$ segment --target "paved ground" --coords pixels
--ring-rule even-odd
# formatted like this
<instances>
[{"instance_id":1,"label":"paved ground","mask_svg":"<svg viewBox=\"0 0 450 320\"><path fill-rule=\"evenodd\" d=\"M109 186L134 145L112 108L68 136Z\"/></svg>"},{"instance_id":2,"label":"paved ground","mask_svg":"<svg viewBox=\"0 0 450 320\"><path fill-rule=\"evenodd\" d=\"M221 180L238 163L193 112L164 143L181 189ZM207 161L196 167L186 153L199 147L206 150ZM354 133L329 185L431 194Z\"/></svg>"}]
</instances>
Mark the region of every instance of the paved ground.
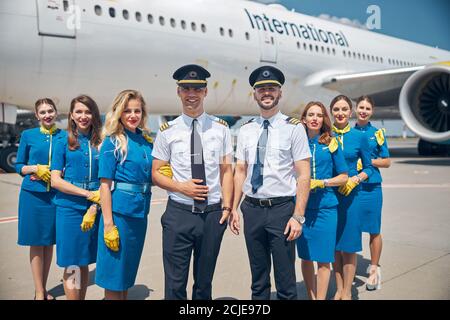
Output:
<instances>
[{"instance_id":1,"label":"paved ground","mask_svg":"<svg viewBox=\"0 0 450 320\"><path fill-rule=\"evenodd\" d=\"M364 249L358 257L358 267L353 294L355 299L450 299L450 158L420 158L415 151L416 140L390 140L393 163L390 169L383 170L384 184L383 236L384 246L382 257L383 287L381 291L367 292L364 285L366 277L365 271L369 263L368 236L364 236ZM32 278L28 262L28 248L17 246L17 202L21 179L17 174L0 174L0 299L32 299L34 295ZM149 226L145 246L136 284L129 292L129 299L163 299L163 274L160 218L164 210L166 202L165 192L155 187L149 221ZM218 299L248 299L250 295L250 272L243 234L237 237L227 231L224 237L213 284L213 298ZM48 282L48 290L59 299L64 299L61 278L62 270L57 267L54 259ZM87 294L87 299L101 299L104 292L91 281ZM306 299L305 290L300 268L300 260L296 260L299 298ZM334 279L330 283L329 297L334 293ZM95 277L95 264L91 268L91 280ZM192 287L192 278L188 285Z\"/></svg>"}]
</instances>

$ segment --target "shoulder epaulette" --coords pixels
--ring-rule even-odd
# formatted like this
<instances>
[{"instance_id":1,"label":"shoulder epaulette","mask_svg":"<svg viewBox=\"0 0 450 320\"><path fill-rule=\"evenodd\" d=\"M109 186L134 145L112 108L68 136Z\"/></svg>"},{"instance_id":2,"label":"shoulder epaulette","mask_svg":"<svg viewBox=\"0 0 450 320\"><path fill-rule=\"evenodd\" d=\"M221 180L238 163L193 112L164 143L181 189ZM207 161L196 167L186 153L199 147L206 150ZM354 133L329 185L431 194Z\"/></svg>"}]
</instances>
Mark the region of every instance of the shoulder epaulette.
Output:
<instances>
[{"instance_id":1,"label":"shoulder epaulette","mask_svg":"<svg viewBox=\"0 0 450 320\"><path fill-rule=\"evenodd\" d=\"M379 146L383 145L385 141L385 129L383 128L376 131L375 134L376 139Z\"/></svg>"},{"instance_id":2,"label":"shoulder epaulette","mask_svg":"<svg viewBox=\"0 0 450 320\"><path fill-rule=\"evenodd\" d=\"M170 127L170 124L167 122L163 123L160 127L160 131L162 132Z\"/></svg>"},{"instance_id":3,"label":"shoulder epaulette","mask_svg":"<svg viewBox=\"0 0 450 320\"><path fill-rule=\"evenodd\" d=\"M298 119L293 117L288 117L287 119L286 117L286 122L291 124L296 125L300 124L302 122Z\"/></svg>"},{"instance_id":4,"label":"shoulder epaulette","mask_svg":"<svg viewBox=\"0 0 450 320\"><path fill-rule=\"evenodd\" d=\"M337 150L338 146L339 146L338 143L337 139L334 137L333 136L328 146L330 152L333 153Z\"/></svg>"},{"instance_id":5,"label":"shoulder epaulette","mask_svg":"<svg viewBox=\"0 0 450 320\"><path fill-rule=\"evenodd\" d=\"M242 126L243 126L247 124L251 123L256 119L253 118L242 124Z\"/></svg>"},{"instance_id":6,"label":"shoulder epaulette","mask_svg":"<svg viewBox=\"0 0 450 320\"><path fill-rule=\"evenodd\" d=\"M151 144L155 143L154 142L153 139L148 132L144 131L142 133L143 138L148 142Z\"/></svg>"},{"instance_id":7,"label":"shoulder epaulette","mask_svg":"<svg viewBox=\"0 0 450 320\"><path fill-rule=\"evenodd\" d=\"M228 127L228 123L224 120L220 118L217 118L217 116L214 120L219 123L227 127Z\"/></svg>"}]
</instances>

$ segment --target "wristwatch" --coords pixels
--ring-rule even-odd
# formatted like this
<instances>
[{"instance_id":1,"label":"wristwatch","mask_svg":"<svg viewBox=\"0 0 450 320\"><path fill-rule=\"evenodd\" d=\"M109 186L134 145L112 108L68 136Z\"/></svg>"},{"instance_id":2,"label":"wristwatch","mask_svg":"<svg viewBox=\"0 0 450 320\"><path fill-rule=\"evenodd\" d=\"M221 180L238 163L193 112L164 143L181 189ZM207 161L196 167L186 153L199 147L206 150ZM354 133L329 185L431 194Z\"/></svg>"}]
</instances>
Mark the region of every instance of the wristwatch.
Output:
<instances>
[{"instance_id":1,"label":"wristwatch","mask_svg":"<svg viewBox=\"0 0 450 320\"><path fill-rule=\"evenodd\" d=\"M222 211L225 211L223 210L230 212L233 210L229 207L222 207Z\"/></svg>"},{"instance_id":2,"label":"wristwatch","mask_svg":"<svg viewBox=\"0 0 450 320\"><path fill-rule=\"evenodd\" d=\"M296 214L292 215L292 218L302 225L304 224L306 219L305 219L304 215L294 215Z\"/></svg>"}]
</instances>

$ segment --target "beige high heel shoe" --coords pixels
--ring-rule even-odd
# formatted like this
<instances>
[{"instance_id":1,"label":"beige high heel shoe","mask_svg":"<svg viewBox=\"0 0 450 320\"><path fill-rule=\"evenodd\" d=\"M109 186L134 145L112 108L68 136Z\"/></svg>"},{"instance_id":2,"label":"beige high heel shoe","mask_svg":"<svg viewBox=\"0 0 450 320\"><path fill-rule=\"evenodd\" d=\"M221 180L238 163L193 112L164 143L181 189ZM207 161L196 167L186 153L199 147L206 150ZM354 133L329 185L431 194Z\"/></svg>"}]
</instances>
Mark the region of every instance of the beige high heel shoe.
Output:
<instances>
[{"instance_id":1,"label":"beige high heel shoe","mask_svg":"<svg viewBox=\"0 0 450 320\"><path fill-rule=\"evenodd\" d=\"M374 265L369 265L368 270L367 268L367 273L369 273L369 277L367 279L366 284L366 288L368 291L379 290L381 289L381 270L380 266L376 266L376 270L375 272L371 274L370 271L372 270L372 266ZM369 279L371 279L372 274L376 273L376 281L374 284L370 283L369 284Z\"/></svg>"}]
</instances>

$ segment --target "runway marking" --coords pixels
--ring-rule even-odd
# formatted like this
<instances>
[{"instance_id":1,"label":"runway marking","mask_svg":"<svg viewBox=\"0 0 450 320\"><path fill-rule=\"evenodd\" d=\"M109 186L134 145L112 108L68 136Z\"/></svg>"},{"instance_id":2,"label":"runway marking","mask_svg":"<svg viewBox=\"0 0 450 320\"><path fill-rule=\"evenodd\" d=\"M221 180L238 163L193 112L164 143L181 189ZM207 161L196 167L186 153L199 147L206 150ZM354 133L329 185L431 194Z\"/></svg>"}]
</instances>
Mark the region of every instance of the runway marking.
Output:
<instances>
[{"instance_id":1,"label":"runway marking","mask_svg":"<svg viewBox=\"0 0 450 320\"><path fill-rule=\"evenodd\" d=\"M10 216L12 217L0 218L0 224L9 223L18 221L18 216Z\"/></svg>"},{"instance_id":2,"label":"runway marking","mask_svg":"<svg viewBox=\"0 0 450 320\"><path fill-rule=\"evenodd\" d=\"M427 188L450 188L450 184L446 183L442 184L383 184L382 186L385 188L412 188L416 189Z\"/></svg>"}]
</instances>

